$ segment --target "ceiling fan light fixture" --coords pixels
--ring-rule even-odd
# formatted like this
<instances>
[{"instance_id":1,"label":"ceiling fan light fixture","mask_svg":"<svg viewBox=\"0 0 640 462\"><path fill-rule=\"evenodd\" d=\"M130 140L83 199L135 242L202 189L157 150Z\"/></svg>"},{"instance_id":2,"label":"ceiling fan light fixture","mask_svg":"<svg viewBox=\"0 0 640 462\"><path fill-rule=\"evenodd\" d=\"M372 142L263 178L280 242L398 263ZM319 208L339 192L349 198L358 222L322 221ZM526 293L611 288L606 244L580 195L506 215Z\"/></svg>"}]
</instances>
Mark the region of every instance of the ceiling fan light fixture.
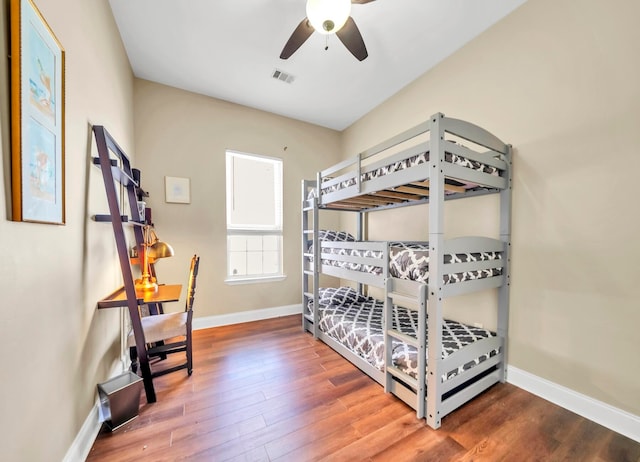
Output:
<instances>
[{"instance_id":1,"label":"ceiling fan light fixture","mask_svg":"<svg viewBox=\"0 0 640 462\"><path fill-rule=\"evenodd\" d=\"M343 27L350 15L351 9L351 0L307 0L306 8L307 18L315 30L323 35L335 33Z\"/></svg>"}]
</instances>

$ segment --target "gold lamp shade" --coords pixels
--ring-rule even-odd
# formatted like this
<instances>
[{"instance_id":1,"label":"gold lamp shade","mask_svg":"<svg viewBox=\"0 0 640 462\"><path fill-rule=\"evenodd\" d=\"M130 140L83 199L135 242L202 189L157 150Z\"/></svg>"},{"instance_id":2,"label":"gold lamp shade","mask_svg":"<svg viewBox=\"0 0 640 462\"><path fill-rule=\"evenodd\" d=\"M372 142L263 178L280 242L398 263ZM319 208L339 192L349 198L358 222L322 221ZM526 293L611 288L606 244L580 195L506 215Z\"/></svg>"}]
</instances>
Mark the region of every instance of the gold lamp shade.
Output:
<instances>
[{"instance_id":1,"label":"gold lamp shade","mask_svg":"<svg viewBox=\"0 0 640 462\"><path fill-rule=\"evenodd\" d=\"M148 250L148 257L151 263L158 259L175 256L174 250L171 245L164 241L160 241L154 231L150 228L149 233L149 239L146 243ZM138 247L134 245L130 250L130 258L138 258Z\"/></svg>"},{"instance_id":2,"label":"gold lamp shade","mask_svg":"<svg viewBox=\"0 0 640 462\"><path fill-rule=\"evenodd\" d=\"M156 260L161 258L165 258L174 256L174 251L171 245L163 241L158 240L150 246L149 251L149 258L152 260Z\"/></svg>"}]
</instances>

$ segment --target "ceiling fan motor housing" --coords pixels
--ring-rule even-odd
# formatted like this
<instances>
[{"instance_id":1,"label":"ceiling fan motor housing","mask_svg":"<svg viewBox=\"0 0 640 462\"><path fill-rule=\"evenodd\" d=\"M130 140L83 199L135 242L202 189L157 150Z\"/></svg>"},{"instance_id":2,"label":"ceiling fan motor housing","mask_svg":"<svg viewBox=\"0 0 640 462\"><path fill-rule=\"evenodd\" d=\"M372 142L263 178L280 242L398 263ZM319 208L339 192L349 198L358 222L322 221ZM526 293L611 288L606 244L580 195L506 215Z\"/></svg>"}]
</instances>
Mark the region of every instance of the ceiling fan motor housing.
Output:
<instances>
[{"instance_id":1,"label":"ceiling fan motor housing","mask_svg":"<svg viewBox=\"0 0 640 462\"><path fill-rule=\"evenodd\" d=\"M345 23L350 16L351 8L351 0L307 0L306 10L309 21L316 31L322 34L328 34L337 32Z\"/></svg>"}]
</instances>

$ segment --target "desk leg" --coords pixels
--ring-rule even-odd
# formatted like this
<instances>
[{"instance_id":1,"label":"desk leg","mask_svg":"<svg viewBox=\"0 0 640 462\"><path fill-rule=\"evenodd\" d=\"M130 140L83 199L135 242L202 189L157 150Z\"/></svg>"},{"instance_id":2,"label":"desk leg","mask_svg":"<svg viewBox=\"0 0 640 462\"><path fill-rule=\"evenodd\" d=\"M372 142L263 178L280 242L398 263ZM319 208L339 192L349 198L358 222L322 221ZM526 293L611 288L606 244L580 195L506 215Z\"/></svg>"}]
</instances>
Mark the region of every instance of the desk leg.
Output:
<instances>
[{"instance_id":1,"label":"desk leg","mask_svg":"<svg viewBox=\"0 0 640 462\"><path fill-rule=\"evenodd\" d=\"M147 352L145 348L142 352L138 348L138 359L145 389L146 397L148 403L152 403L156 402L156 396L150 367Z\"/></svg>"},{"instance_id":2,"label":"desk leg","mask_svg":"<svg viewBox=\"0 0 640 462\"><path fill-rule=\"evenodd\" d=\"M153 380L146 347L146 343L137 304L137 299L133 298L128 298L128 305L135 341L141 375L142 376L148 404L156 402L156 396L153 384Z\"/></svg>"}]
</instances>

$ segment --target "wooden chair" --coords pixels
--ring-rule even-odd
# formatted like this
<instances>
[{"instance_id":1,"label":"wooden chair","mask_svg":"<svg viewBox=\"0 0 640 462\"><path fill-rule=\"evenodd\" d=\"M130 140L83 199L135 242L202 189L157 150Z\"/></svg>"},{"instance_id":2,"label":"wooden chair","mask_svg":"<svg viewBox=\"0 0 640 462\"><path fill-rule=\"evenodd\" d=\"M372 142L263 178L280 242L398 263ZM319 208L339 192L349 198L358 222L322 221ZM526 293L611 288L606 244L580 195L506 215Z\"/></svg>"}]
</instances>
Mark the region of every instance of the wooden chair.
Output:
<instances>
[{"instance_id":1,"label":"wooden chair","mask_svg":"<svg viewBox=\"0 0 640 462\"><path fill-rule=\"evenodd\" d=\"M186 304L184 312L177 312L146 316L141 318L145 339L148 346L147 351L149 358L158 358L165 359L167 355L182 352L186 352L186 362L181 364L163 369L153 370L151 376L155 377L186 368L189 376L192 374L192 329L193 307L199 263L199 257L194 255L191 261ZM137 353L133 331L129 331L127 343L129 347L132 364L131 368L133 372L137 372Z\"/></svg>"}]
</instances>

